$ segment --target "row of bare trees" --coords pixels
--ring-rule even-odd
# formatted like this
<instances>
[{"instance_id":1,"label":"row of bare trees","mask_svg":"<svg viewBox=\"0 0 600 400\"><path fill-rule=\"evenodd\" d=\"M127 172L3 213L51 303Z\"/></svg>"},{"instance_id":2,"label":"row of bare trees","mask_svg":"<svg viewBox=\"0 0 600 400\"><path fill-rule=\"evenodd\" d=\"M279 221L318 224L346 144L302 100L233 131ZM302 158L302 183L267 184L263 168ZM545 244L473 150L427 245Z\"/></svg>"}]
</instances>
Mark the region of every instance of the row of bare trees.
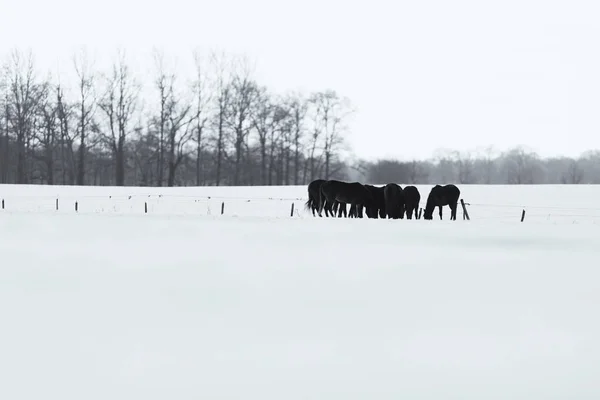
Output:
<instances>
[{"instance_id":1,"label":"row of bare trees","mask_svg":"<svg viewBox=\"0 0 600 400\"><path fill-rule=\"evenodd\" d=\"M345 148L346 121L352 112L352 106L347 99L330 90L304 95L300 93L273 94L256 80L248 59L214 53L205 59L194 53L194 75L186 79L168 64L163 53L155 52L154 74L151 82L142 82L129 65L124 53L119 52L110 68L98 71L84 50L73 57L73 79L62 83L61 77L39 74L33 55L15 51L5 61L0 76L0 183L43 184L175 186L180 185L245 185L304 184L317 177L344 178L346 170L340 156Z\"/></svg>"},{"instance_id":2,"label":"row of bare trees","mask_svg":"<svg viewBox=\"0 0 600 400\"><path fill-rule=\"evenodd\" d=\"M561 157L544 159L535 152L523 147L516 147L504 152L496 152L492 146L476 152L462 152L446 150L439 151L429 160L408 162L384 159L373 162L362 162L352 178L375 183L398 182L416 184L456 183L463 184L600 184L600 151L589 151L577 158Z\"/></svg>"}]
</instances>

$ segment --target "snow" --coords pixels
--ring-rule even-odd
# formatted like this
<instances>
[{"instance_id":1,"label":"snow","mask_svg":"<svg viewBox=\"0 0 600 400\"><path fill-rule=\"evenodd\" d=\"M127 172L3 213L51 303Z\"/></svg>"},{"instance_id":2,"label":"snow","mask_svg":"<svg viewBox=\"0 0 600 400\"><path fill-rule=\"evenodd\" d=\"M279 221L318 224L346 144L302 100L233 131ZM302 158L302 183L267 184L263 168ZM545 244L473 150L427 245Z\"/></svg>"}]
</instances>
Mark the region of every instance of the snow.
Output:
<instances>
[{"instance_id":1,"label":"snow","mask_svg":"<svg viewBox=\"0 0 600 400\"><path fill-rule=\"evenodd\" d=\"M444 220L424 221L314 218L305 211L306 187L196 188L141 188L22 186L0 185L0 197L6 201L0 216L0 397L7 399L373 399L597 399L600 395L600 320L594 316L599 299L600 212L595 203L600 195L599 186L460 186L472 220L448 221L449 209L444 210ZM431 186L420 186L423 204ZM528 212L522 224L519 219L523 208ZM297 212L290 217L291 203Z\"/></svg>"}]
</instances>

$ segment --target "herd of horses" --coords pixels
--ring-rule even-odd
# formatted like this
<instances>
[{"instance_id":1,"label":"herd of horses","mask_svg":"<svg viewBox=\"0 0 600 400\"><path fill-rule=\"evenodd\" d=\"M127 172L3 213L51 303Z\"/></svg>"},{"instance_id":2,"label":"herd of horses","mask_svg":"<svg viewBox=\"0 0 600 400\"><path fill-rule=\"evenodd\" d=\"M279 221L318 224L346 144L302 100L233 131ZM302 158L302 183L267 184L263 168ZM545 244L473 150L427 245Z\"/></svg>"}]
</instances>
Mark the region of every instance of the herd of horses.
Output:
<instances>
[{"instance_id":1,"label":"herd of horses","mask_svg":"<svg viewBox=\"0 0 600 400\"><path fill-rule=\"evenodd\" d=\"M306 209L312 211L313 216L322 216L324 210L327 217L339 217L362 218L365 213L367 218L404 219L405 214L407 219L419 219L421 214L419 207L421 196L416 186L407 186L403 188L395 183L389 183L383 186L376 186L354 182L317 179L308 184L308 200L305 205ZM442 207L447 205L451 210L451 220L456 220L457 209L460 191L456 185L450 184L444 186L435 185L429 193L423 215L424 220L432 220L435 207L439 207L439 215L442 220ZM348 212L347 205L351 205Z\"/></svg>"}]
</instances>

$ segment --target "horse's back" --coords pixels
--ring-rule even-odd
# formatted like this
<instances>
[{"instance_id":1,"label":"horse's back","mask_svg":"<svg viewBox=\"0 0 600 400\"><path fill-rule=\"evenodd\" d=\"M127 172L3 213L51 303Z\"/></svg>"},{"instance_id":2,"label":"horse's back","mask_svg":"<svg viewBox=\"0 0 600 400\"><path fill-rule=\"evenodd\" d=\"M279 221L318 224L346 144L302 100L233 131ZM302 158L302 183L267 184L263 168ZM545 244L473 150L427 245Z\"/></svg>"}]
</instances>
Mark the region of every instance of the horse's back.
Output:
<instances>
[{"instance_id":1,"label":"horse's back","mask_svg":"<svg viewBox=\"0 0 600 400\"><path fill-rule=\"evenodd\" d=\"M448 184L443 187L445 195L450 199L454 200L453 201L457 200L460 196L460 190L456 185L452 184Z\"/></svg>"}]
</instances>

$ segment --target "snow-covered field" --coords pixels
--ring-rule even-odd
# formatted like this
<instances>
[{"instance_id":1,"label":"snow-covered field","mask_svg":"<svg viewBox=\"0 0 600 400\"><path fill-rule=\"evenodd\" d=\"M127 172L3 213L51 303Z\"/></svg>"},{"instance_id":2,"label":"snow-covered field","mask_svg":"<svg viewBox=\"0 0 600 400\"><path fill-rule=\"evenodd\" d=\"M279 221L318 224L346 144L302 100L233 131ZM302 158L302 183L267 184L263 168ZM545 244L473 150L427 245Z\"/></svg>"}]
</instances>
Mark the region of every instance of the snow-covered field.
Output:
<instances>
[{"instance_id":1,"label":"snow-covered field","mask_svg":"<svg viewBox=\"0 0 600 400\"><path fill-rule=\"evenodd\" d=\"M115 188L0 185L4 208L0 210L0 399L327 399L600 399L600 320L596 317L600 294L600 186L460 186L472 220L449 221L449 209L444 209L444 220L423 221L315 218L304 210L306 187L198 188ZM431 186L420 186L423 207ZM520 223L521 209L527 210L524 223Z\"/></svg>"}]
</instances>

